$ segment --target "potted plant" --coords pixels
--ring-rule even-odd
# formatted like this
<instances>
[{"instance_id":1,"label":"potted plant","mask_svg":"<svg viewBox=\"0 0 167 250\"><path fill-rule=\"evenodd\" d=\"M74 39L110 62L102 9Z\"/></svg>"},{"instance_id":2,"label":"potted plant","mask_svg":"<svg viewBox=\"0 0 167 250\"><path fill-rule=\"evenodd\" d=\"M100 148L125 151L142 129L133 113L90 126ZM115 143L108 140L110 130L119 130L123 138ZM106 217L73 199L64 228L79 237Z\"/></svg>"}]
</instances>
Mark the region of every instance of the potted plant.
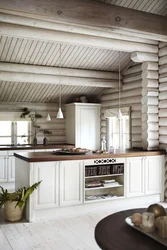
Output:
<instances>
[{"instance_id":1,"label":"potted plant","mask_svg":"<svg viewBox=\"0 0 167 250\"><path fill-rule=\"evenodd\" d=\"M27 188L25 187L17 189L16 191L11 193L6 189L4 189L1 185L0 187L1 191L0 192L0 210L4 204L5 219L12 222L18 221L22 219L23 210L28 197L29 197L29 195L33 193L34 190L38 187L41 182L40 180L39 182L38 182Z\"/></svg>"},{"instance_id":2,"label":"potted plant","mask_svg":"<svg viewBox=\"0 0 167 250\"><path fill-rule=\"evenodd\" d=\"M36 146L37 144L37 137L36 137L38 132L40 132L40 127L41 126L37 125L37 120L40 118L42 118L42 115L39 114L35 111L37 110L29 110L26 106L25 109L24 107L20 116L20 118L25 118L27 116L29 117L32 123L32 131L30 131L30 133L33 138L33 145ZM24 137L24 136L25 135L21 136Z\"/></svg>"}]
</instances>

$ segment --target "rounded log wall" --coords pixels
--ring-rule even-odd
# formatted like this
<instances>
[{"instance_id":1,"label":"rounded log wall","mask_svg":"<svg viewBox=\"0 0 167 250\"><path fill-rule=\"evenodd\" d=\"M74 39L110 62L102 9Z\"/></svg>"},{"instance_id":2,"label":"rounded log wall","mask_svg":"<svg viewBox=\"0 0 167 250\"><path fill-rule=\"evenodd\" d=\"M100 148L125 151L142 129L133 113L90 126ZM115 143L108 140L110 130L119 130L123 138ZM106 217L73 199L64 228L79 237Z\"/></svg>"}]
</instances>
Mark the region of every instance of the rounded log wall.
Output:
<instances>
[{"instance_id":1,"label":"rounded log wall","mask_svg":"<svg viewBox=\"0 0 167 250\"><path fill-rule=\"evenodd\" d=\"M120 98L120 106L123 107L131 107L132 128L131 131L131 146L134 147L142 147L142 136L141 131L142 133L141 126L142 126L141 119L141 111L142 105L141 107L142 89L142 64L138 64L133 66L132 66L125 71L122 75L121 89ZM101 137L107 135L107 121L104 117L104 113L106 109L117 108L118 108L119 102L119 96L118 89L107 89L101 98L101 102L102 106L101 111Z\"/></svg>"},{"instance_id":2,"label":"rounded log wall","mask_svg":"<svg viewBox=\"0 0 167 250\"><path fill-rule=\"evenodd\" d=\"M161 42L159 44L159 138L160 148L167 150L167 43ZM167 157L166 155L165 164L165 181L164 185L165 185L164 189L165 189L164 195L165 197L165 201L167 201Z\"/></svg>"}]
</instances>

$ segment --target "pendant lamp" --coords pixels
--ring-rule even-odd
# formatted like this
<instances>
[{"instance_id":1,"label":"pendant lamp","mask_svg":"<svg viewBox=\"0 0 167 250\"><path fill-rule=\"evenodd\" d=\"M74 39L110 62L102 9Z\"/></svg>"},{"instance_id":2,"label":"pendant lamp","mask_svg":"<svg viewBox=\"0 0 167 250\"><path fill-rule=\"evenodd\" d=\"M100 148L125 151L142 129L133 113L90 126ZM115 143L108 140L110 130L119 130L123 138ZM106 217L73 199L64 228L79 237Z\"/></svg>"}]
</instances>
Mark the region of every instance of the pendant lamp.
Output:
<instances>
[{"instance_id":1,"label":"pendant lamp","mask_svg":"<svg viewBox=\"0 0 167 250\"><path fill-rule=\"evenodd\" d=\"M120 61L120 50L119 53L119 103L118 114L118 118L121 119L122 117L121 106L120 99L121 91L120 93L121 89L121 87L120 84L121 86L120 81L120 77L121 79L120 72L121 74L120 70L121 72Z\"/></svg>"},{"instance_id":2,"label":"pendant lamp","mask_svg":"<svg viewBox=\"0 0 167 250\"><path fill-rule=\"evenodd\" d=\"M51 118L49 112L46 119L46 121L51 121Z\"/></svg>"},{"instance_id":3,"label":"pendant lamp","mask_svg":"<svg viewBox=\"0 0 167 250\"><path fill-rule=\"evenodd\" d=\"M61 42L60 45L60 55L59 59L60 57L59 66L59 84L60 88L59 97L59 107L58 112L56 118L60 119L64 118L61 108Z\"/></svg>"}]
</instances>

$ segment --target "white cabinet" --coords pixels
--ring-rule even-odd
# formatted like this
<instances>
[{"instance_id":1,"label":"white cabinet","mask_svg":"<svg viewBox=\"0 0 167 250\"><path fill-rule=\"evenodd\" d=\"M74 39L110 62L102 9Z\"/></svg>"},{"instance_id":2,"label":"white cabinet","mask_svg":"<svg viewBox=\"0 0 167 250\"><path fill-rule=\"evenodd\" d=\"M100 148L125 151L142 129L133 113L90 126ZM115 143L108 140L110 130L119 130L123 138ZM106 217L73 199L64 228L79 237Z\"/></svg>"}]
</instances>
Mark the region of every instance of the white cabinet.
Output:
<instances>
[{"instance_id":1,"label":"white cabinet","mask_svg":"<svg viewBox=\"0 0 167 250\"><path fill-rule=\"evenodd\" d=\"M7 182L7 154L5 155L0 155L0 182Z\"/></svg>"},{"instance_id":2,"label":"white cabinet","mask_svg":"<svg viewBox=\"0 0 167 250\"><path fill-rule=\"evenodd\" d=\"M66 206L79 204L83 203L83 188L82 190L83 183L83 161L64 161L60 162L60 206Z\"/></svg>"},{"instance_id":3,"label":"white cabinet","mask_svg":"<svg viewBox=\"0 0 167 250\"><path fill-rule=\"evenodd\" d=\"M59 162L47 162L49 163L43 162L38 162L40 163L36 163L32 164L34 171L33 173L34 177L34 182L38 182L42 180L42 182L38 188L34 198L34 205L35 209L41 209L58 207L59 205Z\"/></svg>"},{"instance_id":4,"label":"white cabinet","mask_svg":"<svg viewBox=\"0 0 167 250\"><path fill-rule=\"evenodd\" d=\"M100 110L101 104L79 103L71 103L73 104L69 104L65 105L66 109L66 142L71 144L75 144L76 147L79 147L91 149L99 149L100 147Z\"/></svg>"},{"instance_id":5,"label":"white cabinet","mask_svg":"<svg viewBox=\"0 0 167 250\"><path fill-rule=\"evenodd\" d=\"M130 158L127 158L126 160L125 177L126 179L125 184L126 182L125 188L126 196L129 197L134 197L144 195L144 158L142 157L134 157Z\"/></svg>"},{"instance_id":6,"label":"white cabinet","mask_svg":"<svg viewBox=\"0 0 167 250\"><path fill-rule=\"evenodd\" d=\"M164 185L162 177L163 175L163 167L162 169L163 163L163 156L147 156L145 159L145 192L147 195L152 194L161 193L162 185Z\"/></svg>"},{"instance_id":7,"label":"white cabinet","mask_svg":"<svg viewBox=\"0 0 167 250\"><path fill-rule=\"evenodd\" d=\"M15 157L13 156L8 156L8 181L11 182L15 182Z\"/></svg>"},{"instance_id":8,"label":"white cabinet","mask_svg":"<svg viewBox=\"0 0 167 250\"><path fill-rule=\"evenodd\" d=\"M71 205L80 204L83 202L83 192L82 188L83 178L83 161L64 161L62 162L58 161L56 162L41 162L32 164L33 169L34 181L35 182L42 180L42 182L36 192L34 200L35 206L34 204L35 209L55 208L61 206L67 206Z\"/></svg>"},{"instance_id":9,"label":"white cabinet","mask_svg":"<svg viewBox=\"0 0 167 250\"><path fill-rule=\"evenodd\" d=\"M125 180L125 192L127 197L134 197L138 196L156 194L160 194L163 196L164 177L163 173L164 163L164 158L163 154L158 156L134 157L131 157L126 159L125 175L126 182Z\"/></svg>"}]
</instances>

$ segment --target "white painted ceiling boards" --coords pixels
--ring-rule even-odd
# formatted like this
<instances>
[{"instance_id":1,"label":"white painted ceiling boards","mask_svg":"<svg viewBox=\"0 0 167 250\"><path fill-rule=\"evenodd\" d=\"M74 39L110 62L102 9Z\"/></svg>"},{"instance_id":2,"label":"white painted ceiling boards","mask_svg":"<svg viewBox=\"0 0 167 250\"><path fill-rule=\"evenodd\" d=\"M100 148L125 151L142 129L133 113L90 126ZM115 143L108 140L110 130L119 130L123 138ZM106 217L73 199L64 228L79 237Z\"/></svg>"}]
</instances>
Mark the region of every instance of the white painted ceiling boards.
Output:
<instances>
[{"instance_id":1,"label":"white painted ceiling boards","mask_svg":"<svg viewBox=\"0 0 167 250\"><path fill-rule=\"evenodd\" d=\"M0 62L7 63L13 63L29 65L33 65L53 67L59 67L60 63L59 56L59 42L55 41L52 42L47 40L47 37L43 37L41 40L20 37L16 35L15 37L2 35L0 38ZM87 46L75 44L71 44L67 42L62 44L61 67L64 68L68 68L98 71L105 71L107 72L114 71L118 72L118 61L119 55L118 51L114 51L109 49L98 48L94 46ZM28 82L5 81L0 79L0 101L7 102L58 102L59 88L58 84L51 84ZM95 0L98 2L102 2L107 4L111 4L133 9L165 16L167 16L167 1L165 0L111 0ZM78 86L62 85L62 99L65 104L70 97L80 95L95 95L99 97L103 92L103 87ZM121 60L121 69L123 70L130 62L130 53L124 52L120 52Z\"/></svg>"}]
</instances>

